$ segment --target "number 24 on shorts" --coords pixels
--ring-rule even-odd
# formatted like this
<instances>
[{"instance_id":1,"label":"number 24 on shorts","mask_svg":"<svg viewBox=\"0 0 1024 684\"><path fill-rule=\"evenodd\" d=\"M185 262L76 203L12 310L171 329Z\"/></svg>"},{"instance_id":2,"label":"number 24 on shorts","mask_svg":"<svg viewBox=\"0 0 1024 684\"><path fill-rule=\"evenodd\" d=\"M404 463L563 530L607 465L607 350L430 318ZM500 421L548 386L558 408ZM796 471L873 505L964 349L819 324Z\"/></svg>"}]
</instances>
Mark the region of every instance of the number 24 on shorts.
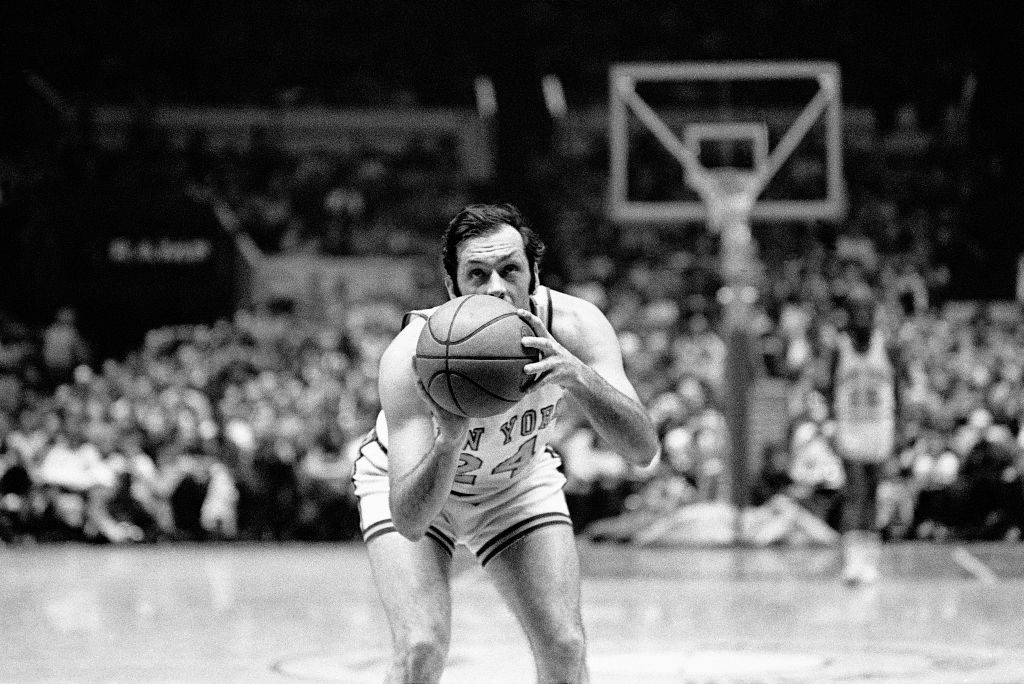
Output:
<instances>
[{"instance_id":1,"label":"number 24 on shorts","mask_svg":"<svg viewBox=\"0 0 1024 684\"><path fill-rule=\"evenodd\" d=\"M511 480L525 464L533 454L537 438L534 436L523 443L513 455L497 464L490 473L493 475L508 472ZM461 453L454 480L458 484L473 485L478 475L472 474L483 466L483 460L469 453Z\"/></svg>"}]
</instances>

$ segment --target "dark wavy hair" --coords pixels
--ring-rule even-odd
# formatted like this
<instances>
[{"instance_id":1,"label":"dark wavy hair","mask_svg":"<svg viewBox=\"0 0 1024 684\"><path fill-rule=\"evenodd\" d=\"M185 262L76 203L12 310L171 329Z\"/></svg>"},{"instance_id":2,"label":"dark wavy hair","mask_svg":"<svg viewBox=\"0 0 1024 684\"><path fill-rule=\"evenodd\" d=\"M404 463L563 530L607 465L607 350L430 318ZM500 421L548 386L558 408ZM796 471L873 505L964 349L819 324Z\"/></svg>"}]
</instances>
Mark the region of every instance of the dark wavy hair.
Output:
<instances>
[{"instance_id":1,"label":"dark wavy hair","mask_svg":"<svg viewBox=\"0 0 1024 684\"><path fill-rule=\"evenodd\" d=\"M539 267L546 249L544 242L530 226L528 221L517 207L507 203L498 204L472 204L465 207L450 221L442 236L442 261L444 269L452 280L454 293L459 296L457 276L458 261L457 254L458 246L465 240L494 232L504 225L508 225L517 230L523 238L525 252L530 270L530 293L534 292L538 284L536 280Z\"/></svg>"}]
</instances>

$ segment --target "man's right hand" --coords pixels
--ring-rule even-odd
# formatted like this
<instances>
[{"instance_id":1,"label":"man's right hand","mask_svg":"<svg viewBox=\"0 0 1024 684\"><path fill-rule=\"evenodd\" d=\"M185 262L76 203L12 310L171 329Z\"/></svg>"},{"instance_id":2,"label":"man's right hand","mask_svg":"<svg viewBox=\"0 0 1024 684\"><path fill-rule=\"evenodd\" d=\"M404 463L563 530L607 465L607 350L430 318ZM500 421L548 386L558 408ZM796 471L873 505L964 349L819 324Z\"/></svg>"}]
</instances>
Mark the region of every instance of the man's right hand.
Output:
<instances>
[{"instance_id":1,"label":"man's right hand","mask_svg":"<svg viewBox=\"0 0 1024 684\"><path fill-rule=\"evenodd\" d=\"M416 388L421 400L430 408L439 432L439 439L449 442L457 443L460 449L468 430L469 418L450 412L431 398L421 380L417 379Z\"/></svg>"}]
</instances>

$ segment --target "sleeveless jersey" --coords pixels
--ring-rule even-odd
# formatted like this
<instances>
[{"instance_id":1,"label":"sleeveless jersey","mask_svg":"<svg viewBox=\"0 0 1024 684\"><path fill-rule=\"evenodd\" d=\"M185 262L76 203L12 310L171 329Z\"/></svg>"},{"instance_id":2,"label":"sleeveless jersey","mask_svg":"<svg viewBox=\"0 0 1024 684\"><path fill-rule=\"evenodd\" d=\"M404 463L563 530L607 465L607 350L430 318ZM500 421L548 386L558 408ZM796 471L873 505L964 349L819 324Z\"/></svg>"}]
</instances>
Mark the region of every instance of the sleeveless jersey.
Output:
<instances>
[{"instance_id":1,"label":"sleeveless jersey","mask_svg":"<svg viewBox=\"0 0 1024 684\"><path fill-rule=\"evenodd\" d=\"M835 414L837 447L844 458L855 461L878 462L891 457L895 446L895 413L896 409L895 370L887 353L881 333L875 330L871 336L868 349L862 353L855 350L850 337L844 333L839 339L839 357L834 377Z\"/></svg>"},{"instance_id":2,"label":"sleeveless jersey","mask_svg":"<svg viewBox=\"0 0 1024 684\"><path fill-rule=\"evenodd\" d=\"M465 443L460 454L451 494L462 498L488 494L504 489L530 471L539 458L551 458L545 449L555 426L559 402L563 394L562 387L548 383L531 392L506 412L489 418L471 418ZM550 291L546 286L539 286L531 299L531 309L552 332L553 316ZM386 420L383 411L378 414L375 430L377 439L386 452L388 446ZM405 321L406 325L412 317L428 318L433 309L407 313Z\"/></svg>"}]
</instances>

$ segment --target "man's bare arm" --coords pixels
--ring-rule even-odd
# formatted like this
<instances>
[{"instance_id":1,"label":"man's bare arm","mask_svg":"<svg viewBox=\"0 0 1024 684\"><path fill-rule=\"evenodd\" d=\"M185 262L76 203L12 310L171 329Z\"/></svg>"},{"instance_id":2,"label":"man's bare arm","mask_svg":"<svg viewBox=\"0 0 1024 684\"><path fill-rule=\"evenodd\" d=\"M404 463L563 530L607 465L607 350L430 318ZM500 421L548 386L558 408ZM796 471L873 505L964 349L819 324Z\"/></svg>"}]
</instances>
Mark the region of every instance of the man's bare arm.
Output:
<instances>
[{"instance_id":1,"label":"man's bare arm","mask_svg":"<svg viewBox=\"0 0 1024 684\"><path fill-rule=\"evenodd\" d=\"M657 454L659 447L657 436L650 419L624 369L618 339L612 326L596 307L582 300L566 298L562 303L573 302L573 314L564 319L572 324L558 330L565 344L554 338L537 316L522 310L519 315L532 323L535 329L541 331L541 336L524 338L524 345L539 349L544 356L542 360L527 367L528 372L544 373L543 382L553 382L562 386L570 395L596 431L615 451L632 463L642 466L650 464Z\"/></svg>"},{"instance_id":2,"label":"man's bare arm","mask_svg":"<svg viewBox=\"0 0 1024 684\"><path fill-rule=\"evenodd\" d=\"M429 525L439 514L451 490L461 448L465 440L466 419L445 412L430 401L419 385L411 362L420 326L410 326L403 330L382 356L380 365L379 388L381 403L388 426L388 448L390 491L389 503L395 528L404 536L415 541L422 537ZM442 413L435 422L431 408Z\"/></svg>"}]
</instances>

